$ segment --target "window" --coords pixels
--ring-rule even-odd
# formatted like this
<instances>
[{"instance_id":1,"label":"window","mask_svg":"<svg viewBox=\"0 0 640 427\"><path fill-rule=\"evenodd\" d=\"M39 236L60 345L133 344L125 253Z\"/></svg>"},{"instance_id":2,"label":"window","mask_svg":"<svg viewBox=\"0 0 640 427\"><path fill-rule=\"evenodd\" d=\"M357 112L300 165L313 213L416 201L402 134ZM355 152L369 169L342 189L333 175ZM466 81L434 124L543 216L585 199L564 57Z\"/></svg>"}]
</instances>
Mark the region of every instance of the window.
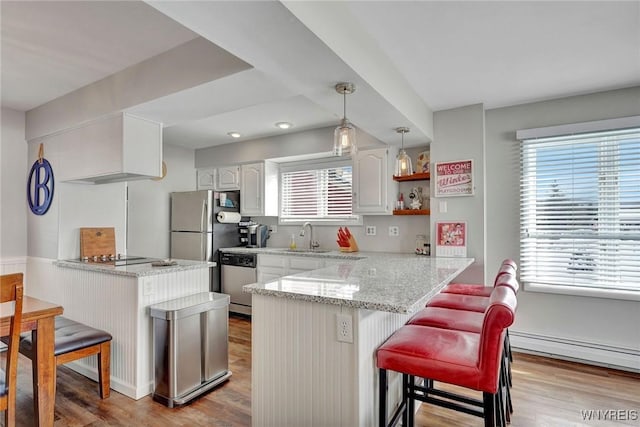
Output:
<instances>
[{"instance_id":1,"label":"window","mask_svg":"<svg viewBox=\"0 0 640 427\"><path fill-rule=\"evenodd\" d=\"M298 223L306 221L329 224L335 223L346 224L357 224L360 220L358 215L354 215L352 211L352 166L350 162L344 160L324 159L320 161L283 164L280 170L281 194L279 222L283 224L290 223Z\"/></svg>"},{"instance_id":2,"label":"window","mask_svg":"<svg viewBox=\"0 0 640 427\"><path fill-rule=\"evenodd\" d=\"M640 296L640 128L636 123L635 127L613 130L601 130L557 136L522 137L521 158L520 243L521 281L532 290L543 290L555 292L610 296L614 294Z\"/></svg>"}]
</instances>

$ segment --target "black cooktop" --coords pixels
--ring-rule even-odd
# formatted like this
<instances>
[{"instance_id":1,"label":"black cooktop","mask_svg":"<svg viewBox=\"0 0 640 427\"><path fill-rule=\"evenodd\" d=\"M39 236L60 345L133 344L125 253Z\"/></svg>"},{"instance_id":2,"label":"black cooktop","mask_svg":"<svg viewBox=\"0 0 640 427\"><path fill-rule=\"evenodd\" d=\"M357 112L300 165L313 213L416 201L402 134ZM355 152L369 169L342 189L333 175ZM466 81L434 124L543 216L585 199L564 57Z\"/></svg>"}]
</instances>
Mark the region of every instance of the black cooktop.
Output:
<instances>
[{"instance_id":1,"label":"black cooktop","mask_svg":"<svg viewBox=\"0 0 640 427\"><path fill-rule=\"evenodd\" d=\"M151 258L139 256L127 255L98 255L97 256L71 259L66 261L73 262L91 264L100 264L118 266L133 265L138 264L151 263L160 259L156 258Z\"/></svg>"}]
</instances>

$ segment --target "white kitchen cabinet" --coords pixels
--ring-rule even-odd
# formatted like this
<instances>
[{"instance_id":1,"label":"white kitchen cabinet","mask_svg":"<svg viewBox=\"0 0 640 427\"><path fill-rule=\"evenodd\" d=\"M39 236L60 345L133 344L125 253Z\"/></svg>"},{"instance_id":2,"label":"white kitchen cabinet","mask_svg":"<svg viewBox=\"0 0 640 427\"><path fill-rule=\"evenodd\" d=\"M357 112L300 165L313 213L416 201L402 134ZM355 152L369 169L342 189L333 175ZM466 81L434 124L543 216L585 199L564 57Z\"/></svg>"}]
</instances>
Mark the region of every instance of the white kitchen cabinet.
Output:
<instances>
[{"instance_id":1,"label":"white kitchen cabinet","mask_svg":"<svg viewBox=\"0 0 640 427\"><path fill-rule=\"evenodd\" d=\"M278 169L277 165L271 162L259 162L261 163L248 164L242 165L240 169L241 173L240 188L240 204L241 214L245 216L278 216Z\"/></svg>"},{"instance_id":2,"label":"white kitchen cabinet","mask_svg":"<svg viewBox=\"0 0 640 427\"><path fill-rule=\"evenodd\" d=\"M240 166L236 165L234 166L219 167L217 168L215 189L218 191L240 190Z\"/></svg>"},{"instance_id":3,"label":"white kitchen cabinet","mask_svg":"<svg viewBox=\"0 0 640 427\"><path fill-rule=\"evenodd\" d=\"M289 267L288 274L294 274L302 272L309 271L322 268L325 266L325 259L321 258L305 257L289 257Z\"/></svg>"},{"instance_id":4,"label":"white kitchen cabinet","mask_svg":"<svg viewBox=\"0 0 640 427\"><path fill-rule=\"evenodd\" d=\"M259 283L265 283L287 275L288 265L287 256L281 255L259 254L257 264L257 279Z\"/></svg>"},{"instance_id":5,"label":"white kitchen cabinet","mask_svg":"<svg viewBox=\"0 0 640 427\"><path fill-rule=\"evenodd\" d=\"M215 188L215 182L216 168L208 168L204 169L197 169L197 190L211 190Z\"/></svg>"},{"instance_id":6,"label":"white kitchen cabinet","mask_svg":"<svg viewBox=\"0 0 640 427\"><path fill-rule=\"evenodd\" d=\"M325 267L327 259L318 257L309 257L282 255L258 254L257 273L259 283L264 283L285 276L302 272L309 271Z\"/></svg>"},{"instance_id":7,"label":"white kitchen cabinet","mask_svg":"<svg viewBox=\"0 0 640 427\"><path fill-rule=\"evenodd\" d=\"M395 154L397 150L386 147L358 151L353 160L353 213L364 214L389 215L393 214L394 203L398 189L398 183L393 180Z\"/></svg>"}]
</instances>

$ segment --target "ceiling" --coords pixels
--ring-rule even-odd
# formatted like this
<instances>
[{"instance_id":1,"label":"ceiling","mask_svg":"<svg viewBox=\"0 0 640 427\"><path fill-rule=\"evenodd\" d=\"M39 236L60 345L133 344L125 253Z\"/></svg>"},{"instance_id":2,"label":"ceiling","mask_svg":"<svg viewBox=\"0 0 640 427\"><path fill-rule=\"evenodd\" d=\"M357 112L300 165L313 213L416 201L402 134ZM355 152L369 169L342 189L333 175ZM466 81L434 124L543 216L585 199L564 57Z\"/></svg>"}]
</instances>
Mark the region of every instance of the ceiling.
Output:
<instances>
[{"instance_id":1,"label":"ceiling","mask_svg":"<svg viewBox=\"0 0 640 427\"><path fill-rule=\"evenodd\" d=\"M409 126L412 132L405 136L405 146L424 144L432 138L430 112L479 103L491 108L640 85L640 1L581 1L486 2L482 1L344 1L340 2L288 1L157 1L77 1L1 2L2 70L2 106L25 112L119 72L201 36L251 67L196 86L128 107L127 111L164 122L166 142L195 149L234 142L227 132L236 131L243 134L239 141L316 128L336 125L343 112L343 99L332 87L339 81L355 82L357 92L347 97L347 116L360 128L386 143L400 144L394 127ZM273 125L280 121L292 122L294 128L284 131Z\"/></svg>"}]
</instances>

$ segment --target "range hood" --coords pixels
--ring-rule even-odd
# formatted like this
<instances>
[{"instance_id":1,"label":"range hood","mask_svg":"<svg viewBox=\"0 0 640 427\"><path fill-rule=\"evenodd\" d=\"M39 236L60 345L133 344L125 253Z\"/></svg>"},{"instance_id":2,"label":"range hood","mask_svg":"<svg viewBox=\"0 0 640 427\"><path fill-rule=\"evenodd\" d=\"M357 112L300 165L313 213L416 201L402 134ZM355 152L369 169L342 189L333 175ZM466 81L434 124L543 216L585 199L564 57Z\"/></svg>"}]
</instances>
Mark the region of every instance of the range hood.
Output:
<instances>
[{"instance_id":1,"label":"range hood","mask_svg":"<svg viewBox=\"0 0 640 427\"><path fill-rule=\"evenodd\" d=\"M91 121L70 129L65 130L29 142L45 143L45 152L51 159L57 181L87 184L101 184L143 179L158 178L162 176L162 124L125 113L119 113Z\"/></svg>"}]
</instances>

